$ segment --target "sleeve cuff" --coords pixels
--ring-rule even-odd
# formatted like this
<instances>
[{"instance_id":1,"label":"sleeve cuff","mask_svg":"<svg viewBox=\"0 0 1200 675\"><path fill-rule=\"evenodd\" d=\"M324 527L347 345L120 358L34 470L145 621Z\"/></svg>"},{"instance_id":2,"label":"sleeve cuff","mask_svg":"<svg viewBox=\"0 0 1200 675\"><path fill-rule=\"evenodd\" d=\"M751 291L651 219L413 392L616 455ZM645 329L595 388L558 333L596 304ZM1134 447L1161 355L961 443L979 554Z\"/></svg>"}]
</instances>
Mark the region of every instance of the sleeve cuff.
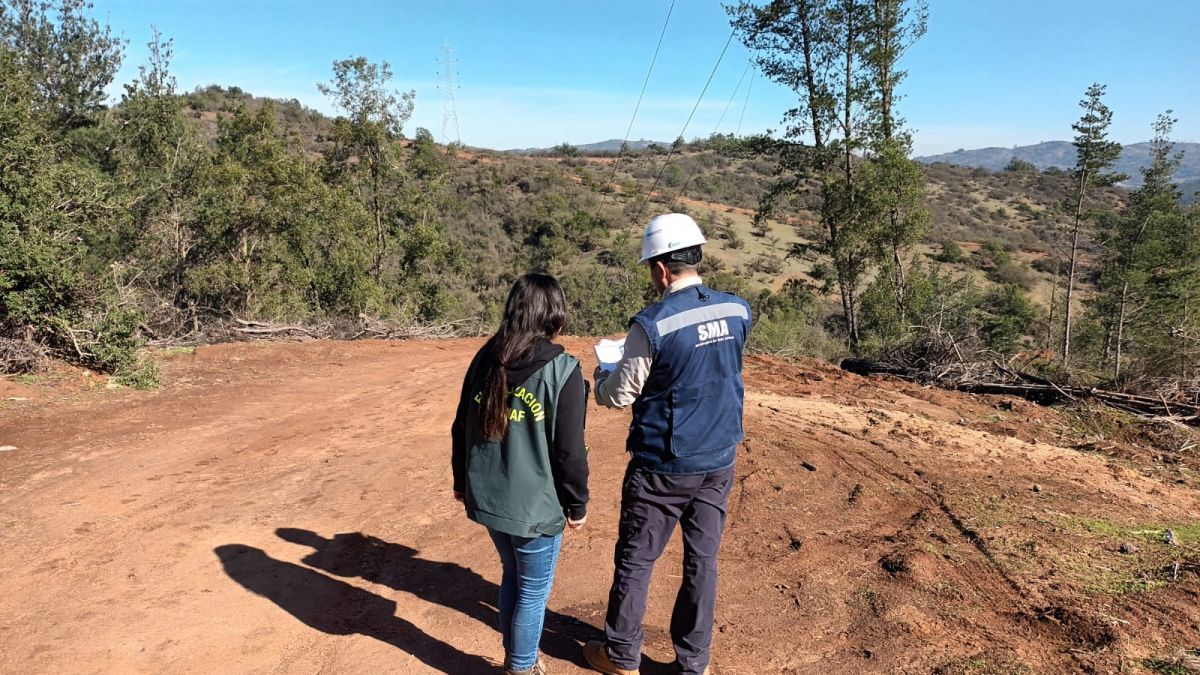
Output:
<instances>
[{"instance_id":1,"label":"sleeve cuff","mask_svg":"<svg viewBox=\"0 0 1200 675\"><path fill-rule=\"evenodd\" d=\"M577 521L583 519L587 514L586 504L570 505L566 510L567 517L571 520Z\"/></svg>"}]
</instances>

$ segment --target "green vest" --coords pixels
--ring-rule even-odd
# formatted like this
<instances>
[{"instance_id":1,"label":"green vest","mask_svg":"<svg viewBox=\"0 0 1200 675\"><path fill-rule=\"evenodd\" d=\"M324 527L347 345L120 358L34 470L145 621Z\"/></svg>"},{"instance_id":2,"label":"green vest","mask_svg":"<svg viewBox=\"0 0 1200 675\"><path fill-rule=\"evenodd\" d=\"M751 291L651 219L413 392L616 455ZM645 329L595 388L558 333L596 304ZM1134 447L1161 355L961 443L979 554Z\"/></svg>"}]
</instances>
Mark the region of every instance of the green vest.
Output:
<instances>
[{"instance_id":1,"label":"green vest","mask_svg":"<svg viewBox=\"0 0 1200 675\"><path fill-rule=\"evenodd\" d=\"M465 422L467 455L465 500L468 517L485 526L507 534L524 537L553 536L563 532L566 521L555 487L550 454L555 436L555 418L559 395L564 385L580 362L573 357L564 353L557 356L522 383L512 387L508 403L510 407L508 429L502 441L480 439L477 428L483 375L479 361L472 364L467 380L477 391L469 402Z\"/></svg>"}]
</instances>

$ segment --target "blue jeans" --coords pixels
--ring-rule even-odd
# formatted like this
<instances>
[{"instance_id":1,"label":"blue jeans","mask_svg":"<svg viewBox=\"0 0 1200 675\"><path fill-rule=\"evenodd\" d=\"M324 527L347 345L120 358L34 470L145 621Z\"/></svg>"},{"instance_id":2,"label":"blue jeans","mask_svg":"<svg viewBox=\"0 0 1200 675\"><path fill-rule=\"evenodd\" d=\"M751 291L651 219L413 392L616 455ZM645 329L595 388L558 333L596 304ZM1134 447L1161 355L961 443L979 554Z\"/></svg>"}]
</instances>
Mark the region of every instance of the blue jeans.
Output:
<instances>
[{"instance_id":1,"label":"blue jeans","mask_svg":"<svg viewBox=\"0 0 1200 675\"><path fill-rule=\"evenodd\" d=\"M501 558L503 573L499 593L500 626L505 654L506 668L517 671L527 670L536 665L548 598L551 590L561 543L562 535L528 538L510 535L489 528L489 533Z\"/></svg>"}]
</instances>

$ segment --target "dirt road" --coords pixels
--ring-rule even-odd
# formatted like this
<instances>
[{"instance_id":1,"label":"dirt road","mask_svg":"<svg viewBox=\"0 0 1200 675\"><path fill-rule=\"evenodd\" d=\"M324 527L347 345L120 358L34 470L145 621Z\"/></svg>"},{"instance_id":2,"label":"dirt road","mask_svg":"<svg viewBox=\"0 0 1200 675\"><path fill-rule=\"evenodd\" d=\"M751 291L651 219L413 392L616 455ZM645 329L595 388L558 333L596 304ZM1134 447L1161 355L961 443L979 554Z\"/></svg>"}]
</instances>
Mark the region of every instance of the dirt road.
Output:
<instances>
[{"instance_id":1,"label":"dirt road","mask_svg":"<svg viewBox=\"0 0 1200 675\"><path fill-rule=\"evenodd\" d=\"M5 383L4 397L28 398L0 406L0 455L0 671L7 673L493 673L503 654L494 625L498 561L483 530L466 520L450 493L448 431L461 375L479 342L225 344L166 359L164 388L155 392L71 392ZM1199 487L1187 463L1167 474L1104 454L1070 449L1070 426L1056 413L1019 401L969 397L848 375L827 366L752 359L748 368L747 428L722 556L714 673L960 672L1133 672L1200 643ZM599 628L610 578L627 413L592 409L589 414L593 500L587 528L566 536L543 648L554 673L579 673L578 645ZM678 537L656 572L647 624L645 673L669 672L668 616L681 565ZM572 352L587 355L587 342L569 341ZM1162 543L1169 528L1177 544Z\"/></svg>"}]
</instances>

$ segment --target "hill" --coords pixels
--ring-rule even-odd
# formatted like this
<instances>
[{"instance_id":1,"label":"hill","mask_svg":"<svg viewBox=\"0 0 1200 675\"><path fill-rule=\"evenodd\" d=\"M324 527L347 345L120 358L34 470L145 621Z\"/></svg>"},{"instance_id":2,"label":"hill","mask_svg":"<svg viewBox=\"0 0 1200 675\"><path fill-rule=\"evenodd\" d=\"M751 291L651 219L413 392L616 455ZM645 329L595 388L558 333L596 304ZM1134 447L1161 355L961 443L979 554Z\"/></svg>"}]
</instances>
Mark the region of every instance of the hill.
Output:
<instances>
[{"instance_id":1,"label":"hill","mask_svg":"<svg viewBox=\"0 0 1200 675\"><path fill-rule=\"evenodd\" d=\"M459 380L481 340L428 342L325 342L216 345L163 358L164 387L158 392L76 391L16 383L0 409L0 519L8 536L0 555L0 593L5 599L0 672L118 672L495 672L502 653L494 606L500 566L483 529L467 520L450 493L449 430ZM713 673L993 673L1140 672L1200 643L1197 462L1177 429L1146 430L1079 410L1051 410L1013 399L955 394L892 380L860 378L819 362L750 357L747 362L746 440L741 449L723 543ZM582 675L580 643L600 635L615 543L629 412L597 409L588 418L592 496L587 527L566 534L542 645L552 673ZM643 673L670 674L669 620L683 549L675 536L658 566L650 592ZM564 342L591 369L590 339ZM1095 444L1097 425L1121 429ZM1163 543L1170 528L1178 545Z\"/></svg>"},{"instance_id":2,"label":"hill","mask_svg":"<svg viewBox=\"0 0 1200 675\"><path fill-rule=\"evenodd\" d=\"M1183 195L1182 200L1184 204L1193 204L1197 203L1198 193L1200 193L1200 179L1194 179L1180 184L1179 188Z\"/></svg>"},{"instance_id":3,"label":"hill","mask_svg":"<svg viewBox=\"0 0 1200 675\"><path fill-rule=\"evenodd\" d=\"M972 150L959 149L953 152L920 157L915 160L926 164L943 163L1001 171L1015 158L1032 163L1039 169L1055 168L1068 170L1074 166L1076 154L1073 144L1067 141L1048 141L1032 145L1009 148L991 147ZM1116 170L1129 176L1128 184L1132 186L1141 185L1140 170L1148 165L1151 151L1150 143L1143 142L1124 146ZM1180 182L1200 179L1200 143L1176 143L1176 151L1183 153L1183 159L1176 176Z\"/></svg>"},{"instance_id":4,"label":"hill","mask_svg":"<svg viewBox=\"0 0 1200 675\"><path fill-rule=\"evenodd\" d=\"M711 239L702 271L711 285L747 296L761 320L752 349L835 358L847 349L820 217L819 185L805 178L769 219L755 219L760 200L780 169L776 158L754 154L758 141L719 136L683 144L670 153L654 148L619 156L578 151L526 156L480 149L438 146L425 128L365 146L375 136L290 101L268 101L233 87L209 87L169 100L119 105L97 121L96 137L115 139L109 156L99 143L77 144L108 189L94 219L75 211L64 230L75 235L46 238L29 261L40 280L69 269L76 292L52 297L61 319L38 319L44 342L17 351L43 352L94 367L124 370L133 384L153 382L153 372L136 355L143 340L209 342L282 327L325 337L406 334L416 327L439 326L442 333L485 331L495 323L513 279L531 269L546 270L562 279L576 334L619 332L648 298L645 269L637 264L637 237L652 214L671 211L692 213ZM905 262L927 298L952 296L951 309L969 342L988 334L987 347L1010 353L1052 342L1051 298L1060 297L1061 261L1072 177L1058 168L994 171L941 164L925 165L924 201L933 224ZM178 134L187 170L174 171L174 145L139 146L138 128L121 121L159 105L170 114L164 134ZM1120 207L1129 191L1109 188L1090 195L1088 209ZM1084 237L1084 268L1095 270L1093 239ZM99 268L117 271L97 286L82 280ZM50 174L65 170L47 154L36 170ZM1097 280L1089 271L1077 280L1083 300ZM68 179L31 181L51 193ZM869 271L858 286L870 293L875 278ZM163 176L174 182L168 195L161 186Z\"/></svg>"},{"instance_id":5,"label":"hill","mask_svg":"<svg viewBox=\"0 0 1200 675\"><path fill-rule=\"evenodd\" d=\"M685 144L667 164L664 154L649 151L652 141L630 142L639 151L614 160L620 140L577 146L577 157L551 157L538 148L527 152L476 150L446 154L451 182L465 218L444 225L476 261L471 289L494 288L482 301L460 290L458 316L476 316L503 291L495 282L511 260L578 268L595 262L595 252L619 234L640 230L633 217L665 208L690 213L698 219L711 237L710 270L730 274L750 289L779 289L792 278L814 289L823 286L818 256L793 252L820 241L816 188L757 231L752 222L755 209L777 166L772 160L713 150L704 140ZM1048 260L1060 235L1063 209L1072 188L1069 174L1054 168L1035 173L984 170L939 163L925 165L927 205L933 214L933 225L922 249L924 259L958 275L970 275L986 286L996 280L1019 283L1042 302L1048 302L1054 269ZM275 101L276 116L284 133L315 153L322 149L333 121L292 101ZM215 118L241 105L256 110L264 100L236 88L210 87L187 95L189 109L215 133ZM574 258L551 244L534 222L553 212L565 222L584 212L594 215L600 228L592 232L560 231L561 236L578 239L585 250ZM963 261L936 261L936 256L947 241L954 241L967 253ZM1010 261L998 272L986 246L1007 250ZM1123 200L1124 190L1107 190L1096 204L1117 205ZM598 317L581 328L603 332L621 326L604 324ZM553 249L531 262L529 250L538 247ZM562 198L566 206L544 211L548 202Z\"/></svg>"},{"instance_id":6,"label":"hill","mask_svg":"<svg viewBox=\"0 0 1200 675\"><path fill-rule=\"evenodd\" d=\"M624 142L620 139L611 139L604 141L582 144L569 144L582 154L615 154L621 151L622 145L626 146L626 151L637 151L644 150L652 146L669 147L672 142L653 141L642 139ZM545 154L553 152L555 148L526 148L505 150L504 152L521 155L530 155Z\"/></svg>"}]
</instances>

